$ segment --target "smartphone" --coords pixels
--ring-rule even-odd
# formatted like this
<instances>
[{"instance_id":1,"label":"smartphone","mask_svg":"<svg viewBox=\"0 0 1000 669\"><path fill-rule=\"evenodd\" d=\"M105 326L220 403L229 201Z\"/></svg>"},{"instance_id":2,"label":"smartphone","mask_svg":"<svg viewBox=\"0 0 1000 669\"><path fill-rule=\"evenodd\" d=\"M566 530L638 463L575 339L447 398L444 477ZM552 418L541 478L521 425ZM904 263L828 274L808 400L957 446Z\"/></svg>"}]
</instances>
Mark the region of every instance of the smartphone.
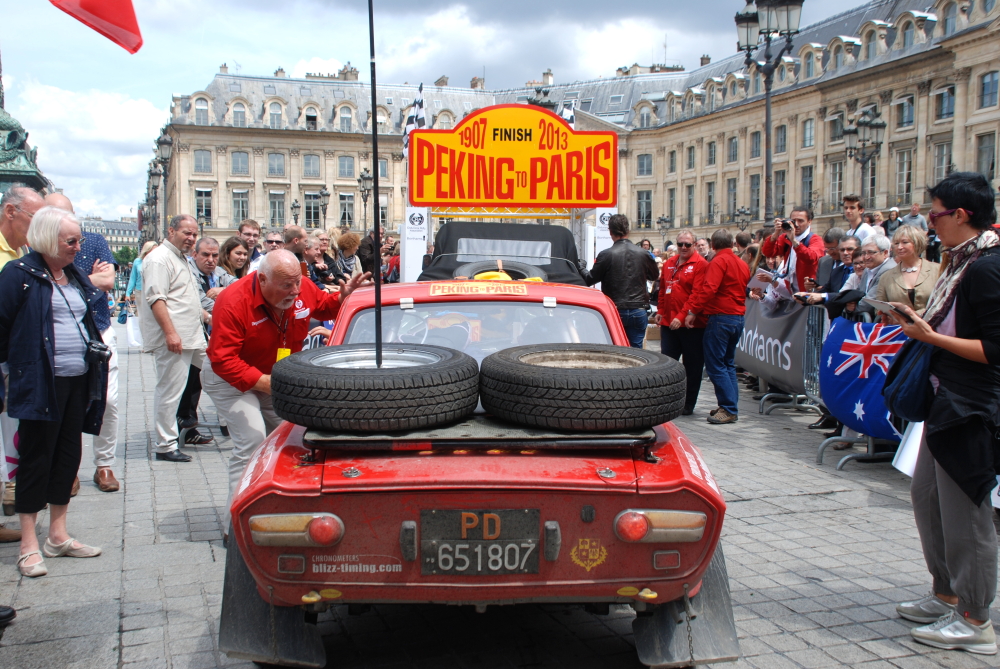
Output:
<instances>
[{"instance_id":1,"label":"smartphone","mask_svg":"<svg viewBox=\"0 0 1000 669\"><path fill-rule=\"evenodd\" d=\"M862 298L862 301L873 307L882 314L895 313L901 316L908 324L913 324L914 322L910 316L903 310L887 302L868 298Z\"/></svg>"},{"instance_id":2,"label":"smartphone","mask_svg":"<svg viewBox=\"0 0 1000 669\"><path fill-rule=\"evenodd\" d=\"M798 301L803 304L807 304L808 302L808 296L803 294L796 294L792 297Z\"/></svg>"}]
</instances>

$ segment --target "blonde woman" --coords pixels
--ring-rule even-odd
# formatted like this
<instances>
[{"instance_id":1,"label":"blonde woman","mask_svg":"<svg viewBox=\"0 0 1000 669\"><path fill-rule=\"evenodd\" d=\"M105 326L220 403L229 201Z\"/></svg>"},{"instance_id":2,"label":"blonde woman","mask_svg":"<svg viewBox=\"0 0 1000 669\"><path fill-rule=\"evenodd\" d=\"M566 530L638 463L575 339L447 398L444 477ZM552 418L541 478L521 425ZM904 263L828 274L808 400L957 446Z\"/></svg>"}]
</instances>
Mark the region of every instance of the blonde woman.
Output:
<instances>
[{"instance_id":1,"label":"blonde woman","mask_svg":"<svg viewBox=\"0 0 1000 669\"><path fill-rule=\"evenodd\" d=\"M876 297L878 300L901 303L907 305L919 315L923 314L940 270L939 265L922 258L927 246L927 235L919 228L908 225L901 225L892 236L892 248L897 265L885 272L879 280Z\"/></svg>"}]
</instances>

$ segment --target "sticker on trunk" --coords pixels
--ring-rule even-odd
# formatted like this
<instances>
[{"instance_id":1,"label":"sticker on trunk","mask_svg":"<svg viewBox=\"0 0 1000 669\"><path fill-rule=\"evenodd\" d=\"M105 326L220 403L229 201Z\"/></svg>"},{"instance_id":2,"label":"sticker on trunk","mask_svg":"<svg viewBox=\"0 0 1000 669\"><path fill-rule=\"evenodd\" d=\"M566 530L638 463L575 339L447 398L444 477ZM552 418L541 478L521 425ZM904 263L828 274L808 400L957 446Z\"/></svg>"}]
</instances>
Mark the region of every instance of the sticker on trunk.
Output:
<instances>
[{"instance_id":1,"label":"sticker on trunk","mask_svg":"<svg viewBox=\"0 0 1000 669\"><path fill-rule=\"evenodd\" d=\"M338 575L361 574L383 574L402 573L403 569L400 559L392 556L380 555L314 555L312 559L311 572L315 574L334 574Z\"/></svg>"}]
</instances>

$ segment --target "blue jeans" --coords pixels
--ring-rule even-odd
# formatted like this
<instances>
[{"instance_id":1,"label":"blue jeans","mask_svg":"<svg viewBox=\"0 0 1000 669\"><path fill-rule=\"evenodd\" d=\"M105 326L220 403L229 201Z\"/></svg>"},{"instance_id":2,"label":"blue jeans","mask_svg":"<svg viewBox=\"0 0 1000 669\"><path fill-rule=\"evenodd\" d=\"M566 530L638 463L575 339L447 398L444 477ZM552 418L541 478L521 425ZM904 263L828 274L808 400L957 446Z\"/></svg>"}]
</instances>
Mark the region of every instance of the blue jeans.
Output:
<instances>
[{"instance_id":1,"label":"blue jeans","mask_svg":"<svg viewBox=\"0 0 1000 669\"><path fill-rule=\"evenodd\" d=\"M718 404L730 414L737 415L738 385L735 368L735 349L744 329L744 315L710 315L704 333L704 349L705 365L708 375L714 386Z\"/></svg>"},{"instance_id":2,"label":"blue jeans","mask_svg":"<svg viewBox=\"0 0 1000 669\"><path fill-rule=\"evenodd\" d=\"M636 348L642 348L648 322L648 316L645 309L619 309L618 312L628 338L631 347Z\"/></svg>"}]
</instances>

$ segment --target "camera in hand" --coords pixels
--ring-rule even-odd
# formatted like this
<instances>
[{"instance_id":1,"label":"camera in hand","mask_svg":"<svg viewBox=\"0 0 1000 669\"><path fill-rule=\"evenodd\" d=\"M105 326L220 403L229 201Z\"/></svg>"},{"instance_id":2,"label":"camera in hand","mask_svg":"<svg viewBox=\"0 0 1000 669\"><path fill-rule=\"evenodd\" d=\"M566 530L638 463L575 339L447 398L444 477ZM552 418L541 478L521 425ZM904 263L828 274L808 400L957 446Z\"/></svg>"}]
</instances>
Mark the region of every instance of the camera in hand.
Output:
<instances>
[{"instance_id":1,"label":"camera in hand","mask_svg":"<svg viewBox=\"0 0 1000 669\"><path fill-rule=\"evenodd\" d=\"M789 220L782 220L781 224L781 228L786 231L790 231L792 230L792 226Z\"/></svg>"}]
</instances>

